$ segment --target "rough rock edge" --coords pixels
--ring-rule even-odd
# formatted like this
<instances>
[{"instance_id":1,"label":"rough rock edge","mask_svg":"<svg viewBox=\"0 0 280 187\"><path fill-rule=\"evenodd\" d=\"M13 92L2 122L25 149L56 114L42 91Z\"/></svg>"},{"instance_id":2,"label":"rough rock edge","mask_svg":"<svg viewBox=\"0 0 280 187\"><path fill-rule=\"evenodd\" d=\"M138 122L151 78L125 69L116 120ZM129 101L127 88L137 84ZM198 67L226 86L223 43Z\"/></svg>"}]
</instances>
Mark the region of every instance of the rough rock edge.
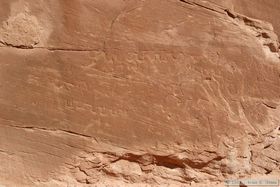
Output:
<instances>
[{"instance_id":1,"label":"rough rock edge","mask_svg":"<svg viewBox=\"0 0 280 187\"><path fill-rule=\"evenodd\" d=\"M240 22L245 25L255 33L255 37L257 37L260 42L261 42L263 46L265 46L269 48L270 52L277 54L278 59L279 57L279 52L280 48L278 37L274 31L272 24L245 16L234 12L228 9L225 9L225 11L229 17Z\"/></svg>"},{"instance_id":2,"label":"rough rock edge","mask_svg":"<svg viewBox=\"0 0 280 187\"><path fill-rule=\"evenodd\" d=\"M198 6L196 7L202 8L215 13L224 14L236 21L238 25L243 25L247 26L248 29L251 30L255 37L261 42L264 47L268 47L271 53L275 54L279 59L280 57L280 45L279 40L277 35L274 31L273 27L271 23L256 19L248 17L244 15L237 13L232 10L219 6L210 2L202 2L194 0L179 0L179 1L187 4L193 6Z\"/></svg>"},{"instance_id":3,"label":"rough rock edge","mask_svg":"<svg viewBox=\"0 0 280 187\"><path fill-rule=\"evenodd\" d=\"M278 37L274 31L272 24L259 20L251 18L241 14L237 13L232 10L224 8L210 2L208 2L205 6L202 2L198 2L194 0L179 0L179 1L192 6L196 6L200 8L206 9L206 10L221 14L224 14L237 21L247 26L252 29L255 33L255 36L260 40L263 45L268 47L272 53L276 53L278 57L279 58L280 58L279 53L280 55L280 44L278 38ZM22 49L45 49L51 51L63 51L82 52L101 51L97 49L88 48L84 49L85 48L78 49L80 48L69 48L49 47L47 46L39 47L35 45L16 45L4 42L6 41L0 41L0 47L8 47Z\"/></svg>"},{"instance_id":4,"label":"rough rock edge","mask_svg":"<svg viewBox=\"0 0 280 187\"><path fill-rule=\"evenodd\" d=\"M190 154L188 150L183 150L168 154L150 151L136 151L123 149L120 151L115 151L110 149L102 148L103 150L94 149L84 150L72 159L76 161L64 162L64 166L76 181L77 183L84 184L94 184L105 178L117 179L129 183L138 183L157 184L166 183L191 184L192 182L203 183L208 180L219 182L221 182L229 176L237 176L225 167L227 167L224 163L227 159L227 157L215 151L204 150L200 153L206 156L208 160L198 158ZM264 154L266 150L275 151L275 155L278 150L274 150L275 144L280 140L280 136L278 134L279 128L265 135L266 138L262 141L258 143L250 145L251 153L250 161L252 165L263 170L263 175L268 175L270 174L279 167L279 160ZM16 126L9 126L11 127L28 131L32 130L55 135L72 136L95 142L98 146L99 142L93 137L69 131L63 130ZM258 162L259 159L264 159L264 158L268 159L271 164L265 166ZM249 176L249 173L245 174L243 172L242 177ZM61 178L57 178L57 180L61 180Z\"/></svg>"},{"instance_id":5,"label":"rough rock edge","mask_svg":"<svg viewBox=\"0 0 280 187\"><path fill-rule=\"evenodd\" d=\"M36 45L40 42L40 36L42 28L41 27L36 17L31 15L29 15L28 10L26 10L22 12L15 15L11 15L8 19L8 20L4 21L3 24L2 28L0 28L0 42L5 45L10 46L14 46L20 48L27 48L25 49L31 48Z\"/></svg>"}]
</instances>

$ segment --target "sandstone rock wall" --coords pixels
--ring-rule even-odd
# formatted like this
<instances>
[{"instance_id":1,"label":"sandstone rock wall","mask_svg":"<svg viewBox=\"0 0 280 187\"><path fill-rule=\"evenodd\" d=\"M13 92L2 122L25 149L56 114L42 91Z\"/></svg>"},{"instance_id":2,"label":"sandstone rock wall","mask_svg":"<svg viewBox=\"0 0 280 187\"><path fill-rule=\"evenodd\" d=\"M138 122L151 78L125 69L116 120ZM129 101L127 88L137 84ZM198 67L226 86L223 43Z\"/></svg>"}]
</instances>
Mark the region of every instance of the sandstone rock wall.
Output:
<instances>
[{"instance_id":1,"label":"sandstone rock wall","mask_svg":"<svg viewBox=\"0 0 280 187\"><path fill-rule=\"evenodd\" d=\"M120 185L136 184L160 185L164 184L185 185L193 183L221 182L229 178L250 177L254 175L266 176L270 175L279 176L280 146L280 65L278 36L280 31L277 17L280 11L277 1L253 1L148 0L68 0L0 0L0 7L0 102L0 184L6 186L88 186L105 184Z\"/></svg>"}]
</instances>

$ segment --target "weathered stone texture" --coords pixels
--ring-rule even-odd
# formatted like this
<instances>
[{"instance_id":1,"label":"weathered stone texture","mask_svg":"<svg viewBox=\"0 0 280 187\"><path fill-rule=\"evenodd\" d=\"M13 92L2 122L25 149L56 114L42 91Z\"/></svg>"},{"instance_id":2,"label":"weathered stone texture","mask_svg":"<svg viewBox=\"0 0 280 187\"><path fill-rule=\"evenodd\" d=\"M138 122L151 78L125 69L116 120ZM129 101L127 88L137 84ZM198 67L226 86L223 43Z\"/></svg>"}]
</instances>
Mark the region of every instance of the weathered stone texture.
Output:
<instances>
[{"instance_id":1,"label":"weathered stone texture","mask_svg":"<svg viewBox=\"0 0 280 187\"><path fill-rule=\"evenodd\" d=\"M0 108L0 184L5 186L99 186L104 184L124 186L129 184L148 185L160 185L164 184L183 185L194 183L213 185L228 178L252 177L256 175L280 177L280 164L280 70L279 47L280 26L279 19L274 18L280 16L280 6L277 0L260 0L252 1L246 0L208 1L192 0L127 0L0 0Z\"/></svg>"}]
</instances>

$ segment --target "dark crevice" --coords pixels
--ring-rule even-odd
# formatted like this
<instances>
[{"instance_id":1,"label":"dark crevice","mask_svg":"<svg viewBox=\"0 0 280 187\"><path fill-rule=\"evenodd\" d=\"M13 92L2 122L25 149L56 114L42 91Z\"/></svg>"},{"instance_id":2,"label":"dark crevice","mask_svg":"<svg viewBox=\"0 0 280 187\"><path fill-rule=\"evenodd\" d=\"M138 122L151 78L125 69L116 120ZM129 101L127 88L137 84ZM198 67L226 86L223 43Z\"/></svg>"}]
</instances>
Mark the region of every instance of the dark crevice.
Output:
<instances>
[{"instance_id":1,"label":"dark crevice","mask_svg":"<svg viewBox=\"0 0 280 187\"><path fill-rule=\"evenodd\" d=\"M264 149L266 149L272 146L272 144L267 144L269 145L264 146Z\"/></svg>"},{"instance_id":2,"label":"dark crevice","mask_svg":"<svg viewBox=\"0 0 280 187\"><path fill-rule=\"evenodd\" d=\"M230 10L228 9L223 10L225 11L228 16L234 19L238 16Z\"/></svg>"},{"instance_id":3,"label":"dark crevice","mask_svg":"<svg viewBox=\"0 0 280 187\"><path fill-rule=\"evenodd\" d=\"M186 0L179 0L179 1L193 6L197 6L201 8L206 9L210 11L215 12L221 14L225 14L223 12L210 7L205 6L201 4L194 2L190 2Z\"/></svg>"},{"instance_id":4,"label":"dark crevice","mask_svg":"<svg viewBox=\"0 0 280 187\"><path fill-rule=\"evenodd\" d=\"M225 14L223 12L216 10L213 8L208 7L194 2L192 3L202 8L215 12L221 14Z\"/></svg>"},{"instance_id":5,"label":"dark crevice","mask_svg":"<svg viewBox=\"0 0 280 187\"><path fill-rule=\"evenodd\" d=\"M181 0L179 1L193 6L194 6L194 4L189 2L185 0Z\"/></svg>"},{"instance_id":6,"label":"dark crevice","mask_svg":"<svg viewBox=\"0 0 280 187\"><path fill-rule=\"evenodd\" d=\"M4 45L5 46L0 46L0 48L13 48L25 50L26 50L43 49L51 51L61 51L78 52L85 52L100 51L104 51L100 49L84 48L86 49L80 48L81 49L77 48L68 48L52 47L39 47L20 45L14 45L3 42L0 41L0 43Z\"/></svg>"},{"instance_id":7,"label":"dark crevice","mask_svg":"<svg viewBox=\"0 0 280 187\"><path fill-rule=\"evenodd\" d=\"M88 138L93 138L91 136L79 133L74 132L69 130L57 130L60 131L70 134L78 136L80 136ZM55 129L55 131L56 131L56 130Z\"/></svg>"},{"instance_id":8,"label":"dark crevice","mask_svg":"<svg viewBox=\"0 0 280 187\"><path fill-rule=\"evenodd\" d=\"M89 49L91 48L86 49L70 48L65 48L49 47L34 47L35 49L39 48L37 49L46 49L50 51L68 51L72 52L70 51L75 52L87 52L96 51L100 51L102 50L94 49Z\"/></svg>"},{"instance_id":9,"label":"dark crevice","mask_svg":"<svg viewBox=\"0 0 280 187\"><path fill-rule=\"evenodd\" d=\"M271 173L273 171L270 169L264 168L266 172L264 173L267 175Z\"/></svg>"},{"instance_id":10,"label":"dark crevice","mask_svg":"<svg viewBox=\"0 0 280 187\"><path fill-rule=\"evenodd\" d=\"M154 164L154 165L166 167L172 169L181 168L185 168L185 166L184 161L176 158L173 158L169 156L150 155L146 154L147 155L137 155L129 153L130 154L126 154L120 159L124 159L133 162L137 162L137 163L145 165ZM143 162L145 156L147 156L152 159L150 160L145 162L144 160Z\"/></svg>"},{"instance_id":11,"label":"dark crevice","mask_svg":"<svg viewBox=\"0 0 280 187\"><path fill-rule=\"evenodd\" d=\"M9 127L17 128L22 129L37 130L45 131L50 132L61 132L72 135L77 136L83 137L86 138L94 138L94 137L87 135L75 132L69 130L57 129L50 129L41 127L25 126L19 126L9 125Z\"/></svg>"},{"instance_id":12,"label":"dark crevice","mask_svg":"<svg viewBox=\"0 0 280 187\"><path fill-rule=\"evenodd\" d=\"M239 186L240 187L248 187L248 186L244 184L244 183L240 181Z\"/></svg>"},{"instance_id":13,"label":"dark crevice","mask_svg":"<svg viewBox=\"0 0 280 187\"><path fill-rule=\"evenodd\" d=\"M269 108L273 109L277 109L277 106L274 106L274 105L263 102L264 105Z\"/></svg>"},{"instance_id":14,"label":"dark crevice","mask_svg":"<svg viewBox=\"0 0 280 187\"><path fill-rule=\"evenodd\" d=\"M185 158L184 159L180 159L175 155L167 155L165 156L149 154L139 155L128 153L122 156L121 156L116 160L114 162L121 160L121 159L126 160L131 162L135 162L142 165L150 165L150 164L154 165L161 166L172 169L181 168L185 168L188 166L192 168L199 169L206 167L211 163L216 161L220 161L225 158L224 157L218 156L206 162L193 161L193 160ZM148 156L149 160L146 159Z\"/></svg>"},{"instance_id":15,"label":"dark crevice","mask_svg":"<svg viewBox=\"0 0 280 187\"><path fill-rule=\"evenodd\" d=\"M0 47L8 47L20 49L33 49L33 46L19 45L15 45L11 44L1 41L0 40L0 44L5 45Z\"/></svg>"},{"instance_id":16,"label":"dark crevice","mask_svg":"<svg viewBox=\"0 0 280 187\"><path fill-rule=\"evenodd\" d=\"M157 166L161 166L166 167L172 169L180 168L184 168L186 167L186 163L184 163L184 160L181 160L179 159L166 156L155 156L155 161L156 159L155 163Z\"/></svg>"}]
</instances>

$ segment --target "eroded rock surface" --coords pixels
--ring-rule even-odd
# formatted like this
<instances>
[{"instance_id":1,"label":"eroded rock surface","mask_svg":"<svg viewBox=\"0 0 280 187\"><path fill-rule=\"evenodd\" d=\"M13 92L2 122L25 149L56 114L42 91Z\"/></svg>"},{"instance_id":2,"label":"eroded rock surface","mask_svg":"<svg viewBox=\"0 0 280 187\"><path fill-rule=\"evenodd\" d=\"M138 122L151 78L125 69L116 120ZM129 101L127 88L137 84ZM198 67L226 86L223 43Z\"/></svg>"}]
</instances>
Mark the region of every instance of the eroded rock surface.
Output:
<instances>
[{"instance_id":1,"label":"eroded rock surface","mask_svg":"<svg viewBox=\"0 0 280 187\"><path fill-rule=\"evenodd\" d=\"M226 179L258 176L265 177L270 176L279 177L280 173L280 93L279 24L269 14L277 15L280 10L276 0L266 1L257 0L252 8L249 1L154 0L94 0L50 0L0 0L0 13L0 87L0 184L6 186L78 186L123 185L136 184L140 186L169 184L176 185L203 184L207 186L222 182Z\"/></svg>"}]
</instances>

